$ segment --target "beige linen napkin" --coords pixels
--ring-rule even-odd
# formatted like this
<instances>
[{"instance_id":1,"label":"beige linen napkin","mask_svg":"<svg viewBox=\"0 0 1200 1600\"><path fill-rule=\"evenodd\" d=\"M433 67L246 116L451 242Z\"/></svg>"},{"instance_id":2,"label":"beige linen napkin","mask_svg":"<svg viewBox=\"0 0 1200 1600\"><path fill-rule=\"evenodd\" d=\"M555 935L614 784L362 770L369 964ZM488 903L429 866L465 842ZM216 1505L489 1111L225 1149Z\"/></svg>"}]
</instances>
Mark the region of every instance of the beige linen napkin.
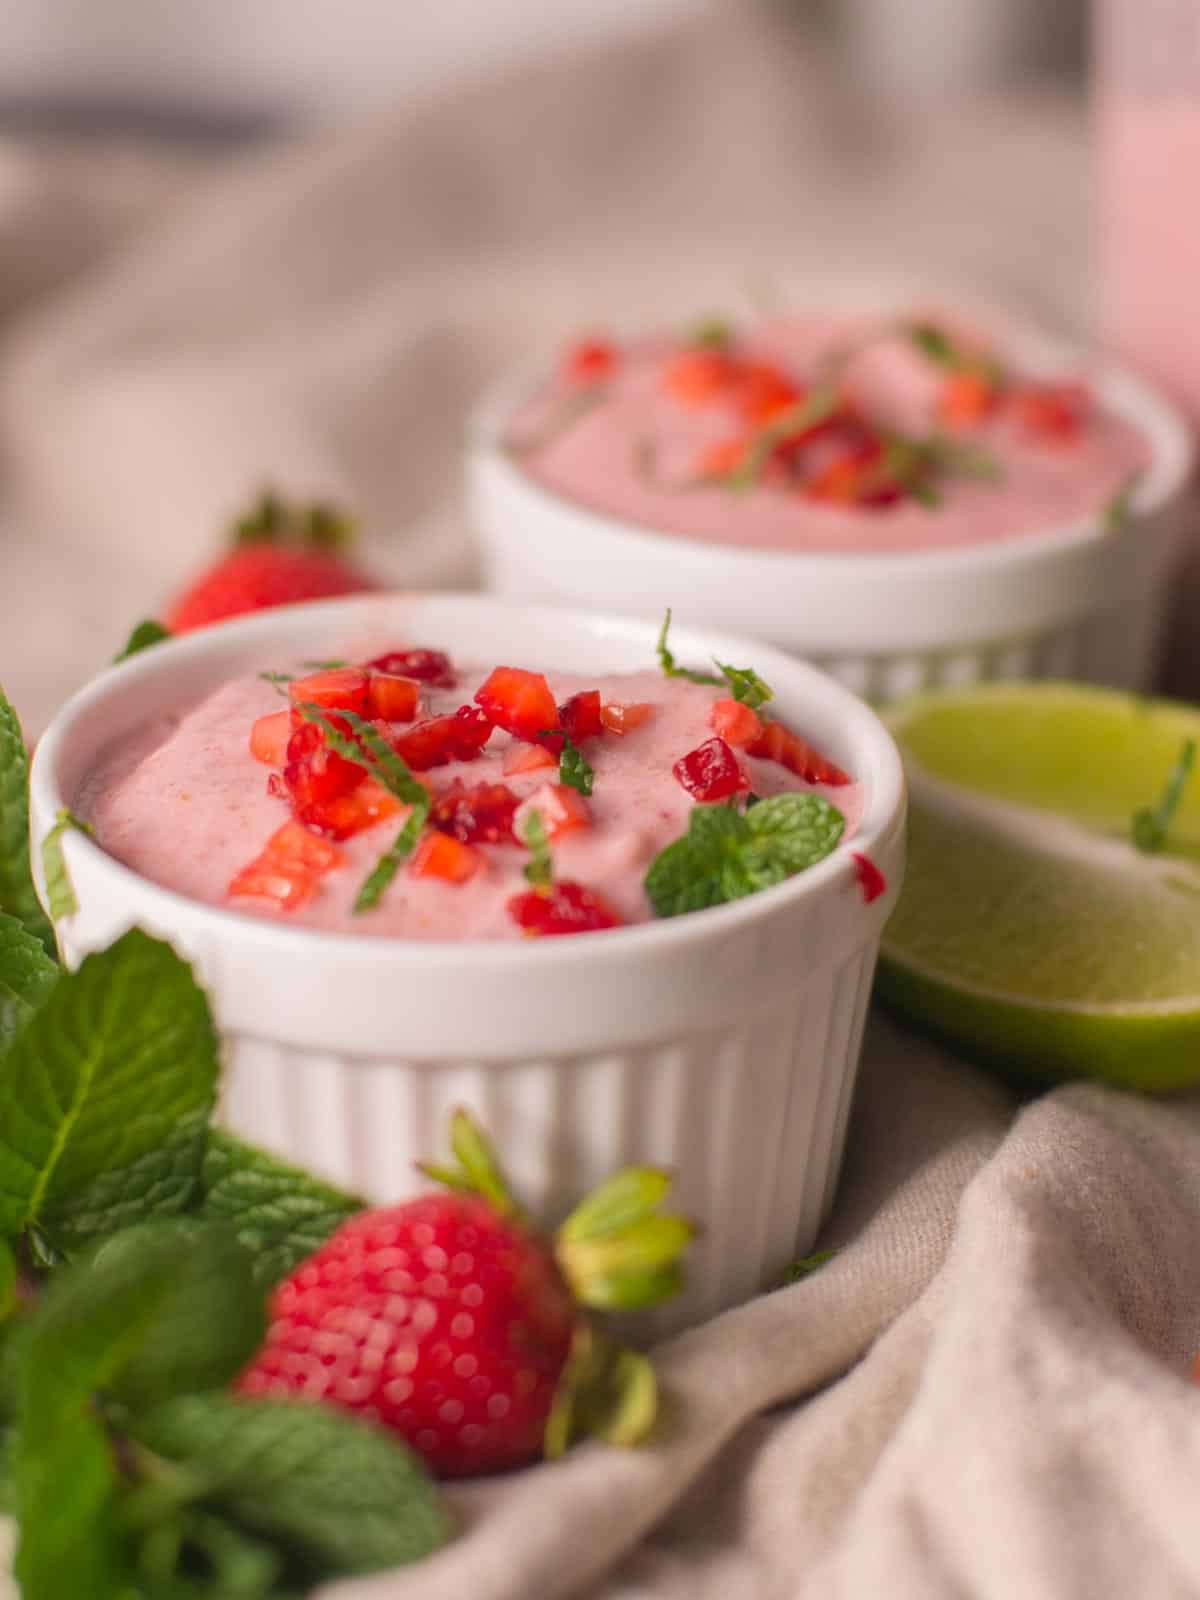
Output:
<instances>
[{"instance_id":1,"label":"beige linen napkin","mask_svg":"<svg viewBox=\"0 0 1200 1600\"><path fill-rule=\"evenodd\" d=\"M682 316L763 284L765 267L818 272L890 257L1079 320L1087 197L1080 108L1051 98L933 110L921 126L880 128L772 7L720 6L670 33L470 86L373 128L271 150L165 195L161 174L120 215L137 236L118 248L101 228L77 284L37 303L28 272L7 286L0 248L0 312L12 311L0 363L0 672L34 729L209 546L216 523L263 479L348 495L369 517L372 558L398 582L456 581L470 564L454 502L463 415L480 383L519 350L610 314ZM842 1251L814 1277L730 1313L658 1353L673 1403L651 1448L628 1455L585 1446L562 1463L453 1491L462 1531L444 1552L416 1568L327 1589L328 1600L776 1600L887 1596L889 1600L1165 1600L1200 1595L1200 1393L1181 1378L1200 1331L1200 1101L1153 1104L1087 1087L1064 1089L1021 1108L994 1082L879 1021L871 1031L844 1179L827 1239ZM0 243L23 236L18 219L56 211L12 183L0 192ZM50 230L55 278L67 271Z\"/></svg>"}]
</instances>

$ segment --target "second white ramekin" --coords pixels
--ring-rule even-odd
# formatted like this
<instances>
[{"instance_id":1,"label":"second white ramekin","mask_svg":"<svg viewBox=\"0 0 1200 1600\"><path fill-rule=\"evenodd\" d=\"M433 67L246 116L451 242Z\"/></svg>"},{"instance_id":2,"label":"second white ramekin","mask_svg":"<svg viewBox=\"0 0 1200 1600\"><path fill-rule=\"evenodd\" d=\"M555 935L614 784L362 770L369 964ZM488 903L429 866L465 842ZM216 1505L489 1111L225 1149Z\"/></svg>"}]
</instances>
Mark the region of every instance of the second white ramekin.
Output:
<instances>
[{"instance_id":1,"label":"second white ramekin","mask_svg":"<svg viewBox=\"0 0 1200 1600\"><path fill-rule=\"evenodd\" d=\"M1129 514L1119 528L1106 528L1102 516L999 543L898 555L794 553L722 545L660 532L596 511L546 489L527 474L504 444L511 419L545 376L544 365L508 375L482 400L471 429L467 467L468 511L481 544L488 586L496 593L659 615L671 605L695 624L729 628L803 656L873 703L888 703L918 691L1001 678L1075 678L1130 688L1148 687L1156 667L1192 463L1192 438L1178 413L1150 387L1127 373L1109 369L1093 377L1099 398L1142 430L1152 446L1152 462L1130 496ZM1079 373L1079 354L1041 335L1027 335L1012 344L1025 366L1045 377ZM870 302L878 313L901 311L915 302L909 295Z\"/></svg>"},{"instance_id":2,"label":"second white ramekin","mask_svg":"<svg viewBox=\"0 0 1200 1600\"><path fill-rule=\"evenodd\" d=\"M775 686L779 713L866 785L861 831L818 866L777 888L710 911L596 935L522 942L422 943L320 934L195 903L138 877L77 832L63 841L80 908L58 928L72 962L136 924L168 939L195 963L213 1001L227 1064L223 1116L240 1133L378 1200L401 1199L419 1184L413 1161L442 1151L450 1110L470 1105L494 1135L522 1195L547 1220L620 1164L658 1162L676 1169L678 1203L704 1223L685 1299L662 1313L660 1329L700 1318L755 1293L809 1246L830 1205L839 1166L880 932L898 893L903 863L904 785L899 757L887 733L866 706L812 669L760 646L679 627L672 643L683 658L749 661ZM461 661L601 672L639 668L653 662L653 625L469 597L390 595L295 607L196 633L109 670L67 704L38 745L32 777L32 826L36 845L108 745L157 716L193 702L231 676L301 657L360 656L405 642L446 648ZM865 905L850 850L866 852L887 876L888 893Z\"/></svg>"}]
</instances>

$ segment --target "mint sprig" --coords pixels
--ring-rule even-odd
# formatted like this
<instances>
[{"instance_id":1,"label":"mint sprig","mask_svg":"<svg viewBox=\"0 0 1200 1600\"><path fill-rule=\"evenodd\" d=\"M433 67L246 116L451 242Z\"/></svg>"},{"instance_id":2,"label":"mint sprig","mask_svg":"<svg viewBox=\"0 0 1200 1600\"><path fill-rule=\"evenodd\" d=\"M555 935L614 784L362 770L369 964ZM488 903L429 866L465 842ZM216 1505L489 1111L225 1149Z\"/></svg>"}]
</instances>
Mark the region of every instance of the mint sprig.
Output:
<instances>
[{"instance_id":1,"label":"mint sprig","mask_svg":"<svg viewBox=\"0 0 1200 1600\"><path fill-rule=\"evenodd\" d=\"M690 813L688 833L664 848L650 865L643 884L658 916L669 917L731 901L776 885L818 863L833 851L844 832L844 817L821 796L809 792L781 795L763 800L743 814L724 805L696 805Z\"/></svg>"},{"instance_id":2,"label":"mint sprig","mask_svg":"<svg viewBox=\"0 0 1200 1600\"><path fill-rule=\"evenodd\" d=\"M38 900L30 870L28 792L29 765L24 736L15 710L0 689L0 912L16 919L28 933L39 940L50 957L57 957L57 944L53 928Z\"/></svg>"},{"instance_id":3,"label":"mint sprig","mask_svg":"<svg viewBox=\"0 0 1200 1600\"><path fill-rule=\"evenodd\" d=\"M564 742L560 758L559 777L561 784L574 789L585 797L590 797L593 791L595 774L593 769L579 749L568 736L563 736Z\"/></svg>"},{"instance_id":4,"label":"mint sprig","mask_svg":"<svg viewBox=\"0 0 1200 1600\"><path fill-rule=\"evenodd\" d=\"M189 967L167 945L133 929L106 951L86 957L77 970L48 986L41 1004L16 1035L0 1072L0 1237L14 1239L36 1224L58 1248L69 1248L149 1215L184 1211L197 1197L207 1123L216 1098L217 1043L208 1004Z\"/></svg>"},{"instance_id":5,"label":"mint sprig","mask_svg":"<svg viewBox=\"0 0 1200 1600\"><path fill-rule=\"evenodd\" d=\"M1193 769L1196 753L1196 740L1187 737L1183 743L1157 805L1140 809L1131 819L1132 840L1136 848L1145 853L1158 853L1166 847L1169 828Z\"/></svg>"},{"instance_id":6,"label":"mint sprig","mask_svg":"<svg viewBox=\"0 0 1200 1600\"><path fill-rule=\"evenodd\" d=\"M152 619L148 619L139 623L134 627L121 651L114 658L114 665L122 662L150 647L170 639L171 634L162 624Z\"/></svg>"},{"instance_id":7,"label":"mint sprig","mask_svg":"<svg viewBox=\"0 0 1200 1600\"><path fill-rule=\"evenodd\" d=\"M667 641L672 618L671 608L667 608L656 644L656 650L661 670L666 677L681 678L694 683L703 685L720 686L724 680L710 674L679 667Z\"/></svg>"},{"instance_id":8,"label":"mint sprig","mask_svg":"<svg viewBox=\"0 0 1200 1600\"><path fill-rule=\"evenodd\" d=\"M55 922L78 911L78 902L66 863L62 845L64 833L74 830L94 839L94 831L91 825L67 809L62 809L57 814L55 822L44 837L41 848L47 900L51 917Z\"/></svg>"}]
</instances>

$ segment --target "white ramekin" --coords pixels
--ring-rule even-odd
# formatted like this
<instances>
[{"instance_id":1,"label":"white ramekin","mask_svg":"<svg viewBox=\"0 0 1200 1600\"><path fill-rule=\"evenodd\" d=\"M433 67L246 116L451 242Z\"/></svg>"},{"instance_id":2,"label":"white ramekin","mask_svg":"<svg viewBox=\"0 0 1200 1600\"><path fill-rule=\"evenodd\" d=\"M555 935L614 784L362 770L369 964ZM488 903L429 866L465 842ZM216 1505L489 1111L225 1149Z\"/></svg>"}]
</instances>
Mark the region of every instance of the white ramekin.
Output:
<instances>
[{"instance_id":1,"label":"white ramekin","mask_svg":"<svg viewBox=\"0 0 1200 1600\"><path fill-rule=\"evenodd\" d=\"M590 509L538 485L504 446L510 420L546 376L545 362L509 374L483 399L470 428L466 483L470 517L480 541L488 586L496 593L659 615L671 605L696 625L730 628L806 657L858 694L881 704L920 690L1000 678L1075 678L1134 688L1149 686L1159 657L1166 592L1175 568L1192 456L1192 436L1174 409L1140 379L1114 369L1088 370L1100 398L1143 430L1152 445L1153 461L1131 495L1130 513L1120 529L1107 529L1102 516L999 543L903 554L797 554L721 545L665 533ZM1047 377L1081 371L1080 354L1042 334L1016 333L1004 323L1010 348L1029 369ZM897 313L915 303L907 290L870 303L873 311ZM838 302L864 308L857 292Z\"/></svg>"},{"instance_id":2,"label":"white ramekin","mask_svg":"<svg viewBox=\"0 0 1200 1600\"><path fill-rule=\"evenodd\" d=\"M442 1152L450 1110L468 1104L494 1134L523 1196L548 1219L619 1164L657 1162L676 1169L679 1203L704 1223L686 1298L664 1325L701 1317L755 1293L809 1245L829 1207L839 1165L878 942L902 878L905 799L901 764L888 734L868 709L818 672L763 647L679 628L673 641L682 658L750 660L775 687L780 712L867 787L861 831L816 868L773 890L714 910L594 936L510 943L423 943L320 934L195 903L138 877L77 832L64 841L80 909L58 928L69 961L107 944L133 923L168 939L195 963L211 995L226 1054L223 1116L234 1130L378 1200L403 1198L418 1182L412 1162ZM654 659L651 625L472 597L393 595L294 607L187 636L107 671L70 701L39 743L32 774L32 829L36 845L108 745L155 716L193 702L230 676L303 656L354 655L404 640L446 648L461 661L607 671L644 667ZM849 849L867 852L888 878L887 895L864 905Z\"/></svg>"}]
</instances>

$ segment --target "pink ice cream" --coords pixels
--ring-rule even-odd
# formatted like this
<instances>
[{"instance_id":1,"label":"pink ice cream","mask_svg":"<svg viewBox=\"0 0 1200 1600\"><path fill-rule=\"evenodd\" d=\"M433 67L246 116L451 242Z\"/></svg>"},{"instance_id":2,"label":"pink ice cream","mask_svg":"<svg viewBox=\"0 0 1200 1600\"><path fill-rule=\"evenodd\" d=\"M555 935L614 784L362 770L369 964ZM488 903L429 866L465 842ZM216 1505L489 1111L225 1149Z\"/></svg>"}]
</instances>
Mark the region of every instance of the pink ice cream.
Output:
<instances>
[{"instance_id":1,"label":"pink ice cream","mask_svg":"<svg viewBox=\"0 0 1200 1600\"><path fill-rule=\"evenodd\" d=\"M522 872L530 856L522 845L480 845L486 866L463 885L413 876L403 867L376 908L356 915L353 904L360 885L400 829L394 818L338 843L346 862L324 877L311 901L287 912L250 899L229 900L227 885L290 816L287 802L268 793L268 769L251 755L247 737L254 721L284 705L270 683L251 677L228 682L199 704L115 747L90 777L78 802L104 849L140 875L193 899L296 926L369 936L430 940L511 939L522 935L506 909L509 898L529 888ZM586 743L586 755L595 772L591 825L553 842L554 872L600 892L626 923L647 921L655 915L642 886L647 867L663 847L686 832L693 801L671 772L675 761L713 736L708 710L722 691L649 672L598 677L549 672L549 681L559 704L576 691L599 689L605 702L654 704L650 721L623 736L607 733ZM429 773L436 794L453 782L504 783L523 798L557 776L553 769L505 777L502 764L514 741L497 730L479 760L438 767ZM753 790L764 798L809 787L776 762L742 756ZM454 690L425 690L424 701L432 716L456 710L488 673L460 667L460 685ZM858 784L819 789L845 817L849 834L862 813L863 797Z\"/></svg>"},{"instance_id":2,"label":"pink ice cream","mask_svg":"<svg viewBox=\"0 0 1200 1600\"><path fill-rule=\"evenodd\" d=\"M546 386L514 420L507 443L532 479L572 501L656 531L718 543L787 551L872 554L932 550L1026 536L1096 517L1150 460L1149 443L1138 429L1093 398L1078 436L1068 443L1030 437L1013 406L1001 405L992 417L952 437L987 457L996 470L993 479L948 473L937 480L940 503L932 509L908 497L886 507L844 505L811 498L798 487L759 486L740 490L698 482L698 465L706 448L745 435L747 423L728 402L681 405L664 384L665 365L686 346L659 339L621 348L615 373L587 390L558 378ZM826 317L791 317L737 332L735 348L739 355L772 363L805 389L819 379L831 355L853 348L840 376L865 416L913 439L928 439L938 424L938 401L947 373L885 323ZM950 318L922 318L947 328Z\"/></svg>"}]
</instances>

